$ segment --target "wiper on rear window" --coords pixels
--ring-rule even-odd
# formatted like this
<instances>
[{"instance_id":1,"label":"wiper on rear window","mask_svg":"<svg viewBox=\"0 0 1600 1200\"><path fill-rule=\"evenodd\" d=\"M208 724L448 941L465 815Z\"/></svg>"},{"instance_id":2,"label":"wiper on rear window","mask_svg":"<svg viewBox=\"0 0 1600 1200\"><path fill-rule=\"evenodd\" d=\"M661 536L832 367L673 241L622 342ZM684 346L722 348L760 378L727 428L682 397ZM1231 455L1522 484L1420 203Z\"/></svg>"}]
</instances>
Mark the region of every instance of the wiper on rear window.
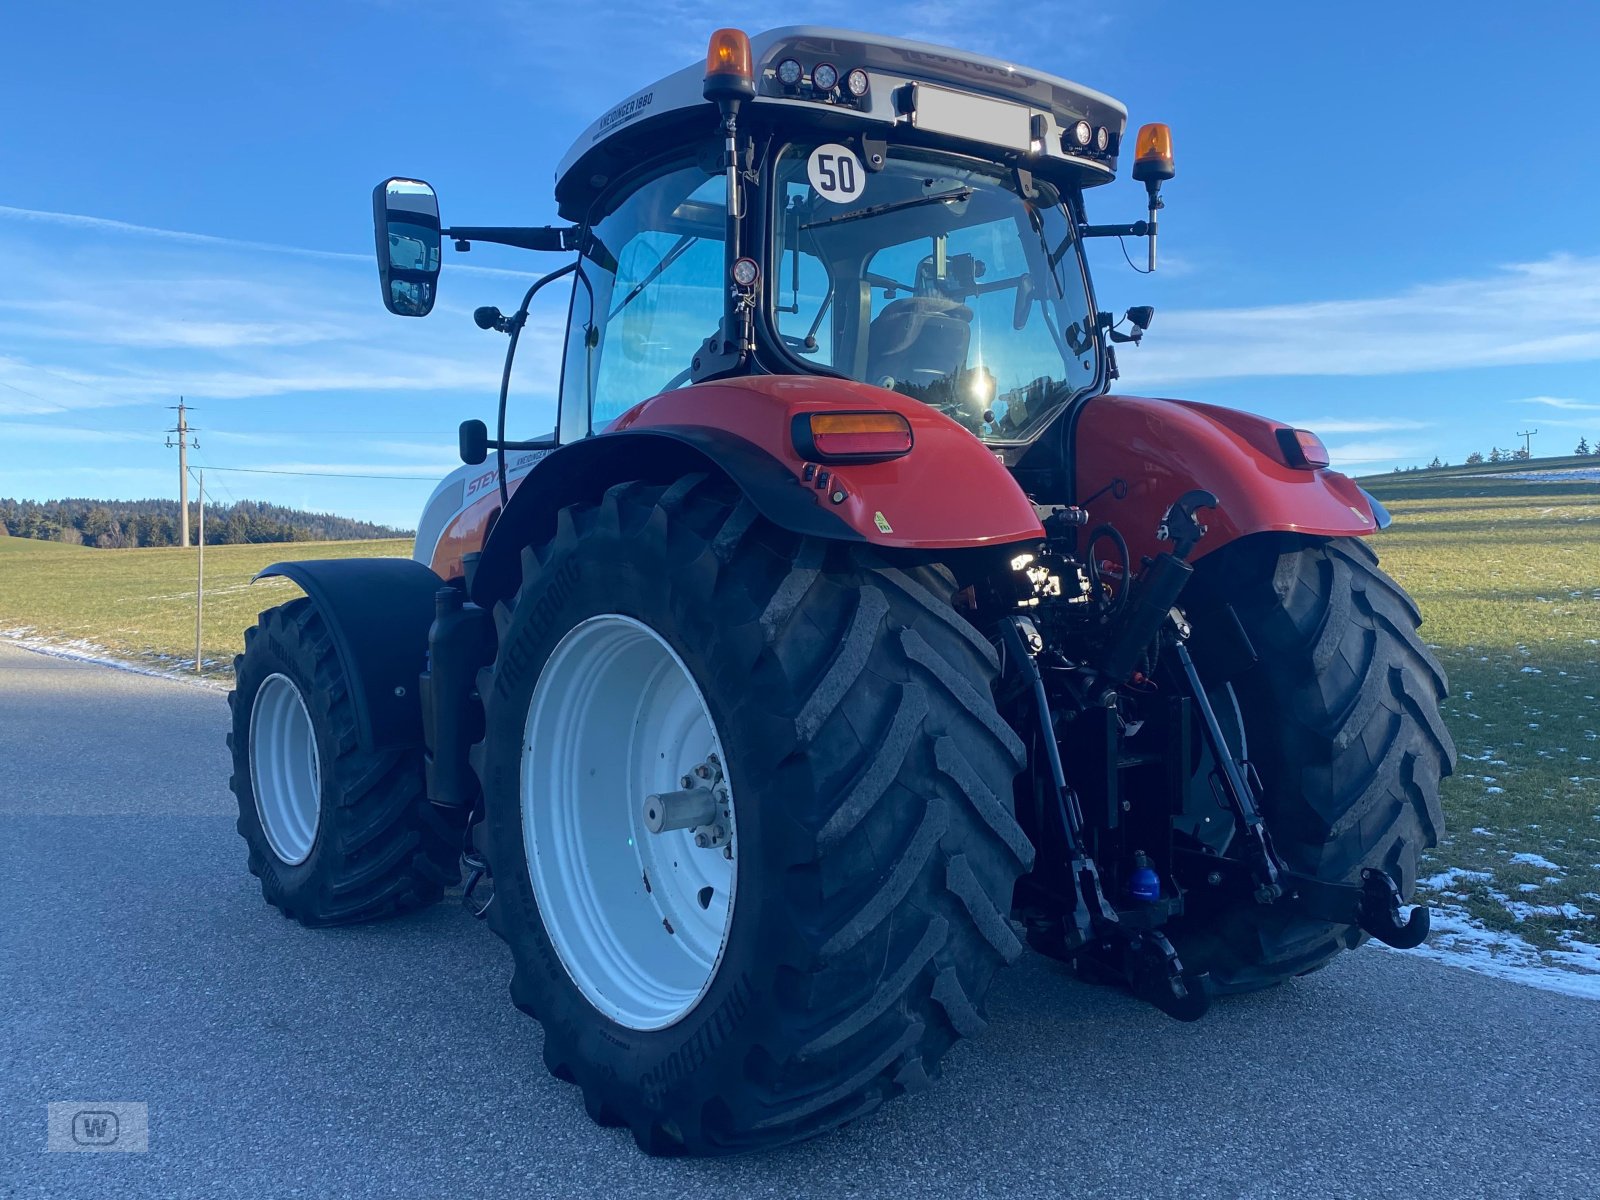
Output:
<instances>
[{"instance_id":1,"label":"wiper on rear window","mask_svg":"<svg viewBox=\"0 0 1600 1200\"><path fill-rule=\"evenodd\" d=\"M972 196L974 189L969 186L963 186L944 192L875 205L805 224L801 228L807 230L866 218L911 208L949 201L965 200Z\"/></svg>"}]
</instances>

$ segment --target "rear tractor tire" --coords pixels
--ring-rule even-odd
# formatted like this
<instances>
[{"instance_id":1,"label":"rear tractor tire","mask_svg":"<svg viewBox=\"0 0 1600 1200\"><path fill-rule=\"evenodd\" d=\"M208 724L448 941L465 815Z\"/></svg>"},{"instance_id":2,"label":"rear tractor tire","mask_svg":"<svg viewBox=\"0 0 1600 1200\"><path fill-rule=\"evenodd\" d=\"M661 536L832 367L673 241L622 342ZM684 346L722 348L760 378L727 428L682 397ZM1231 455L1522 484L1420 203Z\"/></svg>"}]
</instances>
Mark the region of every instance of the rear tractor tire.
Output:
<instances>
[{"instance_id":1,"label":"rear tractor tire","mask_svg":"<svg viewBox=\"0 0 1600 1200\"><path fill-rule=\"evenodd\" d=\"M931 1080L952 1043L983 1028L983 998L997 969L1021 950L1007 918L1014 883L1034 854L1011 812L1011 787L1025 750L992 704L997 653L950 605L953 580L936 565L895 566L868 549L796 538L762 521L750 504L722 482L693 474L668 485L628 482L560 513L553 539L523 553L521 590L497 609L499 659L480 679L487 731L473 758L485 791L485 846L496 886L488 920L513 953L512 999L544 1026L544 1059L556 1077L577 1084L593 1120L627 1127L648 1153L722 1154L775 1146L825 1132Z\"/></svg>"},{"instance_id":2,"label":"rear tractor tire","mask_svg":"<svg viewBox=\"0 0 1600 1200\"><path fill-rule=\"evenodd\" d=\"M1415 887L1419 852L1436 844L1443 830L1439 784L1453 770L1456 749L1439 713L1448 688L1445 673L1418 635L1421 614L1399 585L1379 568L1376 554L1360 539L1243 543L1198 566L1202 590L1192 611L1197 651L1207 632L1206 601L1231 603L1256 652L1259 662L1231 682L1244 727L1247 753L1263 781L1261 808L1276 850L1290 868L1331 882L1356 883L1364 867L1384 869L1408 899ZM1170 931L1187 970L1209 972L1217 992L1251 992L1318 969L1367 938L1358 928L1290 916L1277 906L1243 903L1225 908L1200 908Z\"/></svg>"},{"instance_id":3,"label":"rear tractor tire","mask_svg":"<svg viewBox=\"0 0 1600 1200\"><path fill-rule=\"evenodd\" d=\"M300 598L261 614L257 625L245 631L245 652L235 659L236 688L228 697L233 719L227 741L234 762L230 785L239 805L237 829L248 845L248 864L267 902L308 927L347 924L391 916L432 903L458 881L461 838L424 796L421 746L370 752L360 748L350 686L324 621L310 598Z\"/></svg>"}]
</instances>

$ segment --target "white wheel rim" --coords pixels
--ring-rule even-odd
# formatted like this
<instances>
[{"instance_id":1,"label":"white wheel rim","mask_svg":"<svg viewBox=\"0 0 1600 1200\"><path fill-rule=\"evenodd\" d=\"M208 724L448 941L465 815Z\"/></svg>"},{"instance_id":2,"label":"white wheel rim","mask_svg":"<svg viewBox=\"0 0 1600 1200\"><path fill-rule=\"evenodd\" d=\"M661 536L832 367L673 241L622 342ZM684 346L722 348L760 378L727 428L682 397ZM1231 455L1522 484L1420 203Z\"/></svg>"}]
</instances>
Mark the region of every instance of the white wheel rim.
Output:
<instances>
[{"instance_id":1,"label":"white wheel rim","mask_svg":"<svg viewBox=\"0 0 1600 1200\"><path fill-rule=\"evenodd\" d=\"M733 915L737 873L737 843L727 759L703 695L681 657L657 632L634 618L608 613L582 621L562 638L540 673L528 712L521 765L522 822L530 878L547 933L572 981L596 1009L616 1023L638 1030L662 1029L684 1018L705 995L720 965ZM722 764L728 853L722 848L698 848L689 829L649 833L642 814L646 795L673 790L712 754Z\"/></svg>"},{"instance_id":2,"label":"white wheel rim","mask_svg":"<svg viewBox=\"0 0 1600 1200\"><path fill-rule=\"evenodd\" d=\"M320 768L314 730L305 701L297 685L282 673L268 675L256 693L250 717L250 765L253 795L260 824L274 854L286 865L298 865L308 858L316 839L320 815Z\"/></svg>"}]
</instances>

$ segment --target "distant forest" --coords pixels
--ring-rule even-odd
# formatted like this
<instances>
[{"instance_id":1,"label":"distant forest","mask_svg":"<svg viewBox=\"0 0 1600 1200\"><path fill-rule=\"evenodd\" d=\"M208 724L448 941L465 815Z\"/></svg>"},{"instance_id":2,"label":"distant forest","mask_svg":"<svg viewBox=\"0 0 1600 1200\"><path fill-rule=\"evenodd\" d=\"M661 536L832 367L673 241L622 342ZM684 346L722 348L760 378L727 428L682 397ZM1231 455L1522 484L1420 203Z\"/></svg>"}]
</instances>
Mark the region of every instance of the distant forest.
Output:
<instances>
[{"instance_id":1,"label":"distant forest","mask_svg":"<svg viewBox=\"0 0 1600 1200\"><path fill-rule=\"evenodd\" d=\"M24 537L106 548L155 547L180 545L179 504L173 500L103 500L72 498L50 501L0 499L0 536ZM205 540L212 544L255 543L371 539L410 536L408 531L325 513L313 513L248 499L231 504L206 503ZM190 544L198 538L198 505L190 503Z\"/></svg>"}]
</instances>

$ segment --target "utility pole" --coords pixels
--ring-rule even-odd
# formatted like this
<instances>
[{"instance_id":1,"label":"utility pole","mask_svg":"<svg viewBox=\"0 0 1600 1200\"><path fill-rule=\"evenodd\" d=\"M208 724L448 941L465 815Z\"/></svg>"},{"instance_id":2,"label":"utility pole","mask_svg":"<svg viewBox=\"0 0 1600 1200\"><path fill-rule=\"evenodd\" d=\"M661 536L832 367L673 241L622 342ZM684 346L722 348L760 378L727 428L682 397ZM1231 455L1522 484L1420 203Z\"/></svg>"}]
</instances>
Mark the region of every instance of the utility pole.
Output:
<instances>
[{"instance_id":1,"label":"utility pole","mask_svg":"<svg viewBox=\"0 0 1600 1200\"><path fill-rule=\"evenodd\" d=\"M1530 431L1521 431L1516 435L1524 437L1525 441L1525 458L1531 458L1531 436L1538 434L1539 431L1537 429Z\"/></svg>"},{"instance_id":2,"label":"utility pole","mask_svg":"<svg viewBox=\"0 0 1600 1200\"><path fill-rule=\"evenodd\" d=\"M203 558L205 545L204 512L205 498L203 476L203 468L197 474L199 505L199 516L197 570L196 639L196 650L195 671L197 675L203 674L202 655L203 582L204 574Z\"/></svg>"},{"instance_id":3,"label":"utility pole","mask_svg":"<svg viewBox=\"0 0 1600 1200\"><path fill-rule=\"evenodd\" d=\"M178 435L175 442L170 436L164 444L169 448L176 446L179 451L180 496L180 543L183 548L189 548L189 519L187 498L188 492L188 477L186 460L187 448L199 448L197 439L191 440L189 435L196 431L186 423L186 407L180 396L180 404L175 407L178 414L176 426L165 432Z\"/></svg>"}]
</instances>

